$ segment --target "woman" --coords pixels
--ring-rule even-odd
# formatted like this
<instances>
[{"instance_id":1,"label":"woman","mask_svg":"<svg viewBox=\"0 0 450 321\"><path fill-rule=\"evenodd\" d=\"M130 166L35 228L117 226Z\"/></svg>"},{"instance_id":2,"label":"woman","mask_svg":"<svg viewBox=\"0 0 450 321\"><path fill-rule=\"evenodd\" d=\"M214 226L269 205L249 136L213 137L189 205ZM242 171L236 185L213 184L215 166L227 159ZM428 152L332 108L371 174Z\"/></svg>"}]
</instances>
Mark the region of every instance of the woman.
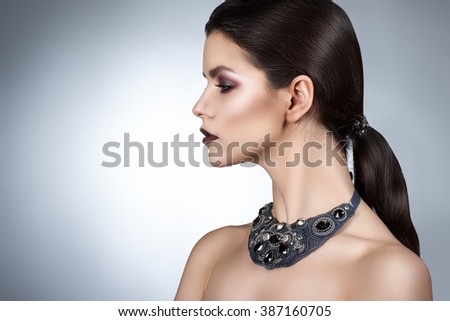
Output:
<instances>
[{"instance_id":1,"label":"woman","mask_svg":"<svg viewBox=\"0 0 450 321\"><path fill-rule=\"evenodd\" d=\"M203 120L201 131L209 150L209 162L219 167L250 161L263 167L272 179L273 201L261 208L253 223L241 226L229 226L208 233L195 246L189 258L176 296L179 300L432 300L431 280L427 268L419 257L419 241L410 217L406 185L398 161L384 138L368 124L363 112L363 72L360 48L350 20L339 6L328 0L311 0L251 1L229 0L217 7L207 23L203 67L208 84L192 112Z\"/></svg>"}]
</instances>

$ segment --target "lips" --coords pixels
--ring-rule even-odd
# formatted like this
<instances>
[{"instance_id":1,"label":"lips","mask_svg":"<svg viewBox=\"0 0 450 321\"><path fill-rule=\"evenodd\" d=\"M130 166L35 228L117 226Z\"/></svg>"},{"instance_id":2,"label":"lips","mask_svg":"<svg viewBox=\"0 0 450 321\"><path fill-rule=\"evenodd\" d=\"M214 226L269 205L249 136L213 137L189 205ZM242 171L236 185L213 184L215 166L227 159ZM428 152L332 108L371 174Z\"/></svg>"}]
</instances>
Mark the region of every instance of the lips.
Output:
<instances>
[{"instance_id":1,"label":"lips","mask_svg":"<svg viewBox=\"0 0 450 321\"><path fill-rule=\"evenodd\" d=\"M200 130L205 136L202 141L205 144L207 144L217 139L218 139L218 137L213 135L207 131L203 128L200 128Z\"/></svg>"}]
</instances>

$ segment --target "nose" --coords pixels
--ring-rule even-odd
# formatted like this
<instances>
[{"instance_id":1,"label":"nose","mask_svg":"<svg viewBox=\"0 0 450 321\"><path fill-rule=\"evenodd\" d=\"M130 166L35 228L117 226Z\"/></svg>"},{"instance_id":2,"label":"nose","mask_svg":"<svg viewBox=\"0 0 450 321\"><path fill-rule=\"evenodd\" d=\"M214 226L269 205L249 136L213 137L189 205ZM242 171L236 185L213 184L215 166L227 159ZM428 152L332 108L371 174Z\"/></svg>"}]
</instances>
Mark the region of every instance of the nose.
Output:
<instances>
[{"instance_id":1,"label":"nose","mask_svg":"<svg viewBox=\"0 0 450 321\"><path fill-rule=\"evenodd\" d=\"M206 89L194 106L192 110L193 114L198 117L201 118L206 117L210 118L214 115L213 114L212 108L208 108L207 97L206 93L207 94Z\"/></svg>"}]
</instances>

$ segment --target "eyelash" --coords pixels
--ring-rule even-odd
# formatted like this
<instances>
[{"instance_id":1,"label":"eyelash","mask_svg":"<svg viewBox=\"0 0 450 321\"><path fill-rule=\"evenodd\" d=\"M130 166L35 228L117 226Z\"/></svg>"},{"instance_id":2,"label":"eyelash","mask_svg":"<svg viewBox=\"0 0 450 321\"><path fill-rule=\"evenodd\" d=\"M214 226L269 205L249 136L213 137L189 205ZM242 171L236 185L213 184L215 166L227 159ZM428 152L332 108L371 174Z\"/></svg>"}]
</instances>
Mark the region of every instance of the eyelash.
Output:
<instances>
[{"instance_id":1,"label":"eyelash","mask_svg":"<svg viewBox=\"0 0 450 321\"><path fill-rule=\"evenodd\" d=\"M221 89L220 91L223 95L224 94L228 92L235 87L233 86L235 85L228 83L220 83L215 86Z\"/></svg>"}]
</instances>

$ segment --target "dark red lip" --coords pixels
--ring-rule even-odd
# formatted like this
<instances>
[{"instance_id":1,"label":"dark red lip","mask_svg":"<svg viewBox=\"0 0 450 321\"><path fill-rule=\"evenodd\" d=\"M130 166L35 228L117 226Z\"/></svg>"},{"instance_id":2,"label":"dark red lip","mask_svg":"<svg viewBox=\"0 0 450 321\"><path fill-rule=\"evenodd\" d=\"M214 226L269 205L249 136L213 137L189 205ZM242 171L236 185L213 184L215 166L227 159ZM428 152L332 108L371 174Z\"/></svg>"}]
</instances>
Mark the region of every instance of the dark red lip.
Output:
<instances>
[{"instance_id":1,"label":"dark red lip","mask_svg":"<svg viewBox=\"0 0 450 321\"><path fill-rule=\"evenodd\" d=\"M207 144L214 140L218 139L218 137L214 135L213 135L207 131L203 128L200 128L200 130L205 136L202 141L205 144Z\"/></svg>"}]
</instances>

